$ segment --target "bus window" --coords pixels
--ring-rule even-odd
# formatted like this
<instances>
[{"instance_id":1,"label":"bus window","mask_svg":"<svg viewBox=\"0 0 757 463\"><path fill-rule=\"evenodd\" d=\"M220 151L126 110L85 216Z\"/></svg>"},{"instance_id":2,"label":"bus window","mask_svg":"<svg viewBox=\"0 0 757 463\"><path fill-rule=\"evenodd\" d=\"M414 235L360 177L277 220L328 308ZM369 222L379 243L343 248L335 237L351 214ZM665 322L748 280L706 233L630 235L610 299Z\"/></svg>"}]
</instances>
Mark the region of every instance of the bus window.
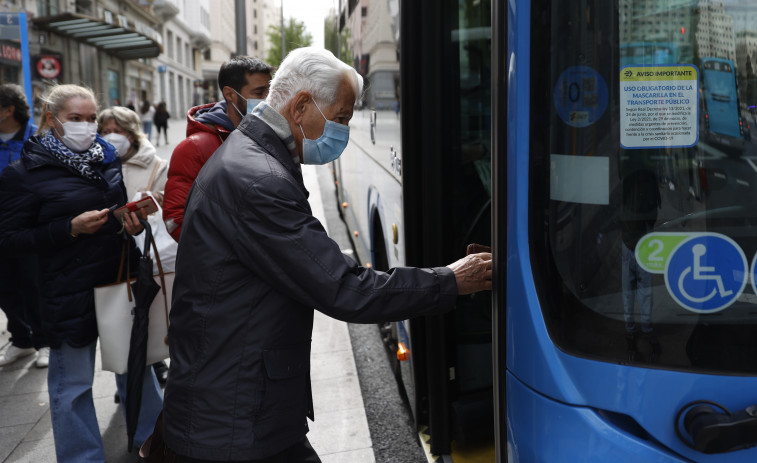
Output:
<instances>
[{"instance_id":1,"label":"bus window","mask_svg":"<svg viewBox=\"0 0 757 463\"><path fill-rule=\"evenodd\" d=\"M576 355L608 361L696 371L757 373L757 339L752 335L757 324L755 274L757 247L757 168L753 138L757 97L757 40L757 3L745 2L694 2L633 0L572 2L544 0L535 3L531 50L552 50L532 55L532 119L530 153L533 212L530 222L535 275L550 336L561 349Z\"/></svg>"}]
</instances>

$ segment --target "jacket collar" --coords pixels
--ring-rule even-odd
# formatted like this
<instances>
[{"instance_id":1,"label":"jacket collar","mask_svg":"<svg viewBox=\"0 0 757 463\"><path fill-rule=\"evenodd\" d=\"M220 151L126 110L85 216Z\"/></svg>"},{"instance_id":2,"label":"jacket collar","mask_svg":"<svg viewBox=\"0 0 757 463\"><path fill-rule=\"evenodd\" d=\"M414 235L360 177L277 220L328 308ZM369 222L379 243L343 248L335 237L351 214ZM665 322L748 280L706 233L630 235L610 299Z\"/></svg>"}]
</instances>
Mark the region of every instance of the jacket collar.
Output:
<instances>
[{"instance_id":1,"label":"jacket collar","mask_svg":"<svg viewBox=\"0 0 757 463\"><path fill-rule=\"evenodd\" d=\"M242 121L236 129L250 138L263 148L266 152L272 156L294 176L307 196L308 192L305 188L300 163L295 163L290 152L284 142L268 124L253 114L248 114Z\"/></svg>"},{"instance_id":2,"label":"jacket collar","mask_svg":"<svg viewBox=\"0 0 757 463\"><path fill-rule=\"evenodd\" d=\"M220 136L223 141L231 132L221 125L209 120L202 116L212 112L215 114L219 111L218 107L214 110L215 107L220 105L221 108L225 108L225 102L219 103L212 103L191 108L187 113L187 129L186 133L187 137L199 132L206 132ZM224 109L220 109L220 112L226 111ZM222 117L219 113L217 116ZM198 116L200 120L197 120Z\"/></svg>"},{"instance_id":3,"label":"jacket collar","mask_svg":"<svg viewBox=\"0 0 757 463\"><path fill-rule=\"evenodd\" d=\"M140 148L135 154L128 158L128 160L122 161L126 164L132 164L141 167L145 168L149 166L153 159L155 155L156 151L155 147L146 139L140 143Z\"/></svg>"}]
</instances>

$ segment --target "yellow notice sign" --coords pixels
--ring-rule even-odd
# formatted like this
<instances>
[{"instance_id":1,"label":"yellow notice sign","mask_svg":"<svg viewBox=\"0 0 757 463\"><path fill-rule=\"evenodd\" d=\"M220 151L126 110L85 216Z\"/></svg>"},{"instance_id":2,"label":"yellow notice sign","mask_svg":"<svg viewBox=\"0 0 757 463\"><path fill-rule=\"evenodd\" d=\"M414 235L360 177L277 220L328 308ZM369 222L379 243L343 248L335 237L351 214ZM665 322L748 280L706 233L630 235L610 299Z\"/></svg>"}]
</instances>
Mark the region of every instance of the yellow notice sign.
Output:
<instances>
[{"instance_id":1,"label":"yellow notice sign","mask_svg":"<svg viewBox=\"0 0 757 463\"><path fill-rule=\"evenodd\" d=\"M668 66L627 66L620 70L620 110L621 132L620 143L623 148L631 149L671 147L690 147L698 142L698 70L694 65L686 64Z\"/></svg>"},{"instance_id":2,"label":"yellow notice sign","mask_svg":"<svg viewBox=\"0 0 757 463\"><path fill-rule=\"evenodd\" d=\"M676 66L631 66L623 68L620 78L621 82L634 82L691 80L696 81L698 77L697 69L691 65L678 65Z\"/></svg>"}]
</instances>

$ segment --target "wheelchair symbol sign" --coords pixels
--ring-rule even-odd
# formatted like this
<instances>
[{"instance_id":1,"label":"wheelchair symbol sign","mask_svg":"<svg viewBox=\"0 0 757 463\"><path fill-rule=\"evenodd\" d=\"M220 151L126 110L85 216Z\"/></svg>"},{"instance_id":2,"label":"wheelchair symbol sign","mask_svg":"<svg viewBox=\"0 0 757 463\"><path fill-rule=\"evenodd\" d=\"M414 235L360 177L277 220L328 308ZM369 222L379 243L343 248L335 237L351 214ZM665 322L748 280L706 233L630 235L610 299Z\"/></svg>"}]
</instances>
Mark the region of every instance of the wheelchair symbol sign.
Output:
<instances>
[{"instance_id":1,"label":"wheelchair symbol sign","mask_svg":"<svg viewBox=\"0 0 757 463\"><path fill-rule=\"evenodd\" d=\"M713 233L709 234L697 234L682 242L673 250L665 268L665 282L669 293L677 303L688 310L698 313L713 313L725 309L738 299L746 285L749 272L746 256L739 246L727 236Z\"/></svg>"}]
</instances>

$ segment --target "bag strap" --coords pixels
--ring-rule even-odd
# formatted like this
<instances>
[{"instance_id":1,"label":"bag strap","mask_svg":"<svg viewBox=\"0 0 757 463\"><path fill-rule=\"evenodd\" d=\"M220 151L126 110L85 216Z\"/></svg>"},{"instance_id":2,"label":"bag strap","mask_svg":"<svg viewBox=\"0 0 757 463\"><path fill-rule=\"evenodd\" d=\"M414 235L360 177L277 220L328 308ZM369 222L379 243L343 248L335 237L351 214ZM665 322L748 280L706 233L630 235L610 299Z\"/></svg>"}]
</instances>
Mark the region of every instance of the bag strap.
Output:
<instances>
[{"instance_id":1,"label":"bag strap","mask_svg":"<svg viewBox=\"0 0 757 463\"><path fill-rule=\"evenodd\" d=\"M152 248L158 269L161 289L164 301L164 309L167 328L169 325L169 308L167 299L167 295L165 279L165 275L151 228L148 222L144 219L139 218L145 230L146 235L145 242L145 253L149 258L150 246ZM163 341L168 345L168 338L167 334ZM151 243L147 243L148 239Z\"/></svg>"},{"instance_id":2,"label":"bag strap","mask_svg":"<svg viewBox=\"0 0 757 463\"><path fill-rule=\"evenodd\" d=\"M145 188L145 191L152 191L151 188L156 175L159 168L160 167L162 166L163 160L159 158L156 159L155 165L150 176L147 184Z\"/></svg>"},{"instance_id":3,"label":"bag strap","mask_svg":"<svg viewBox=\"0 0 757 463\"><path fill-rule=\"evenodd\" d=\"M124 240L122 247L122 251L119 265L119 269L117 278L116 283L126 282L128 297L130 302L133 300L131 286L128 282L130 275L130 259L128 259L129 240ZM122 280L124 263L124 260L126 260L126 276L124 280Z\"/></svg>"},{"instance_id":4,"label":"bag strap","mask_svg":"<svg viewBox=\"0 0 757 463\"><path fill-rule=\"evenodd\" d=\"M158 251L154 239L152 241L152 245L158 269L161 282L161 288L164 301L164 309L166 321L166 326L169 327L169 308L167 299L167 295L164 271L160 260ZM168 336L166 335L164 342L168 345Z\"/></svg>"}]
</instances>

